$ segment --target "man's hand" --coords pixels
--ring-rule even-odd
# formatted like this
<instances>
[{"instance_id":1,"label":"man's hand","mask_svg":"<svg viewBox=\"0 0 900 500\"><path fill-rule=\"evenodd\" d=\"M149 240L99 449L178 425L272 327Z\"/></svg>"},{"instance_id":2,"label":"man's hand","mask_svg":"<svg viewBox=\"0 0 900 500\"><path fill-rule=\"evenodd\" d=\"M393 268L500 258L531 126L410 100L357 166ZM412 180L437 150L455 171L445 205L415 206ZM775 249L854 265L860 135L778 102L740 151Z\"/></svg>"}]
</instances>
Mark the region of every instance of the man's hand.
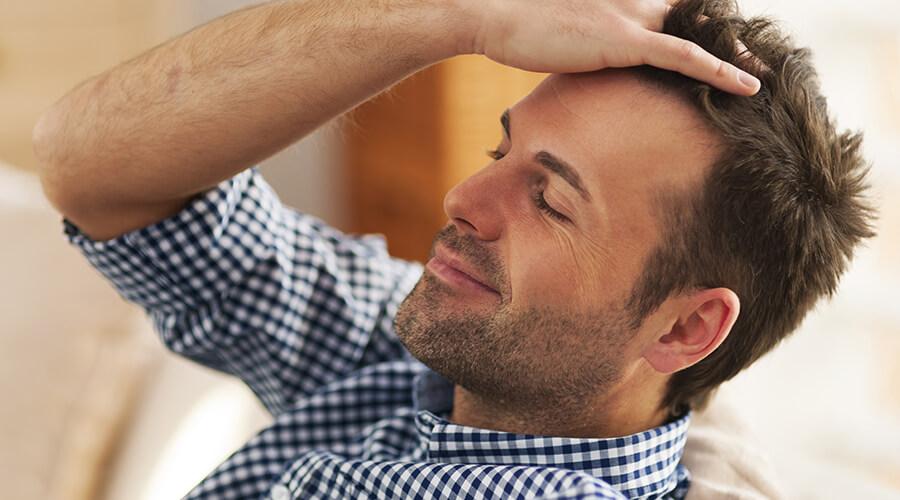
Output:
<instances>
[{"instance_id":1,"label":"man's hand","mask_svg":"<svg viewBox=\"0 0 900 500\"><path fill-rule=\"evenodd\" d=\"M699 46L684 40L660 33L665 16L671 7L673 0L552 0L543 2L516 0L473 0L470 8L480 25L473 33L471 52L482 54L500 63L526 70L553 73L569 73L590 71L612 67L626 67L646 64L675 71L710 84L725 91L741 95L751 95L759 89L759 81L754 77L704 51Z\"/></svg>"}]
</instances>

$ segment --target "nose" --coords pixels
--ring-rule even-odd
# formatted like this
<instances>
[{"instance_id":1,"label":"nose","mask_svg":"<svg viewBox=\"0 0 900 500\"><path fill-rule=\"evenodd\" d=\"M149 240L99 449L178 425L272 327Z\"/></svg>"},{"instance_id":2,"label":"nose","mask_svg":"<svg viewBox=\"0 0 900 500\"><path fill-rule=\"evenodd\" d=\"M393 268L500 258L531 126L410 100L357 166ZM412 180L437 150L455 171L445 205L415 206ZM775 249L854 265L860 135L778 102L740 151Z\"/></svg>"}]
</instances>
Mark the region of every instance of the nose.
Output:
<instances>
[{"instance_id":1,"label":"nose","mask_svg":"<svg viewBox=\"0 0 900 500\"><path fill-rule=\"evenodd\" d=\"M503 206L504 190L509 188L509 182L504 182L495 165L491 165L474 174L451 189L444 198L444 210L449 219L459 230L485 241L495 241L501 237L505 226Z\"/></svg>"}]
</instances>

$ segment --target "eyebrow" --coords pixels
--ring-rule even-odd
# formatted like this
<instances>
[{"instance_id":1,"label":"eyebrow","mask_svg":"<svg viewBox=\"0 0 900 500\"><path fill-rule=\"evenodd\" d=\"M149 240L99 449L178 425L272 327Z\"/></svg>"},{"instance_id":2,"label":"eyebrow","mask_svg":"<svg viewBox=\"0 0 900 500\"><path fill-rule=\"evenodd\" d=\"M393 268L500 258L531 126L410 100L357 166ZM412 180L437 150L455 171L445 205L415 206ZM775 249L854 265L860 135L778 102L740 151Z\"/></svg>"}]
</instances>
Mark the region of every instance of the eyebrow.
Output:
<instances>
[{"instance_id":1,"label":"eyebrow","mask_svg":"<svg viewBox=\"0 0 900 500\"><path fill-rule=\"evenodd\" d=\"M569 164L562 160L545 151L540 151L535 155L534 159L551 172L559 176L576 190L586 202L591 200L591 196L584 186L578 173Z\"/></svg>"},{"instance_id":2,"label":"eyebrow","mask_svg":"<svg viewBox=\"0 0 900 500\"><path fill-rule=\"evenodd\" d=\"M544 168L560 177L569 184L587 201L591 201L591 195L584 186L580 176L575 169L566 162L545 151L540 151L535 155L534 160L542 165ZM509 109L505 109L501 116L500 120L507 137L511 139Z\"/></svg>"}]
</instances>

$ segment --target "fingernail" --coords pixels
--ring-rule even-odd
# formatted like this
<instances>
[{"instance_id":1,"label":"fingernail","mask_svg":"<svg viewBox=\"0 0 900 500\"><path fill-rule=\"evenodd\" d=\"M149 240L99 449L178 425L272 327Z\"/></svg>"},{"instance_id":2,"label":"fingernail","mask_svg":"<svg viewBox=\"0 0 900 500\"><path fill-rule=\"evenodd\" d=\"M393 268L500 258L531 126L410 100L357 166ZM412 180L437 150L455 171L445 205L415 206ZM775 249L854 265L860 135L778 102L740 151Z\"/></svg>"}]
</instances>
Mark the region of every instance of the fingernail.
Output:
<instances>
[{"instance_id":1,"label":"fingernail","mask_svg":"<svg viewBox=\"0 0 900 500\"><path fill-rule=\"evenodd\" d=\"M758 79L752 75L748 73L743 71L739 71L739 81L746 86L753 89L758 89L761 85Z\"/></svg>"}]
</instances>

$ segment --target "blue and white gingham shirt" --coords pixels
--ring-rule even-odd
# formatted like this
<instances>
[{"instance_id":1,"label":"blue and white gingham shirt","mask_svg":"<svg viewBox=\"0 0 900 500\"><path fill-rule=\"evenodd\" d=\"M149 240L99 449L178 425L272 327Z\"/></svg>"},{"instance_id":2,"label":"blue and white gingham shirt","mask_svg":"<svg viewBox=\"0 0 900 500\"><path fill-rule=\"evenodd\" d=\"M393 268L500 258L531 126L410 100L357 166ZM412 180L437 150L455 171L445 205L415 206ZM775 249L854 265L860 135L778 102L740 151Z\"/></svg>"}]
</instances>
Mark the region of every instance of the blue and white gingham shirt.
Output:
<instances>
[{"instance_id":1,"label":"blue and white gingham shirt","mask_svg":"<svg viewBox=\"0 0 900 500\"><path fill-rule=\"evenodd\" d=\"M531 498L684 498L688 484L687 472L679 463L690 417L639 434L615 439L583 439L522 435L464 427L445 420L452 406L452 384L413 359L394 335L392 322L398 306L422 273L421 265L390 259L381 238L344 236L316 219L286 208L255 170L249 170L211 190L173 218L106 242L94 242L66 222L68 237L125 297L146 309L168 348L205 365L236 375L245 381L274 416L274 422L231 456L186 496L191 499L382 498L432 499Z\"/></svg>"}]
</instances>

